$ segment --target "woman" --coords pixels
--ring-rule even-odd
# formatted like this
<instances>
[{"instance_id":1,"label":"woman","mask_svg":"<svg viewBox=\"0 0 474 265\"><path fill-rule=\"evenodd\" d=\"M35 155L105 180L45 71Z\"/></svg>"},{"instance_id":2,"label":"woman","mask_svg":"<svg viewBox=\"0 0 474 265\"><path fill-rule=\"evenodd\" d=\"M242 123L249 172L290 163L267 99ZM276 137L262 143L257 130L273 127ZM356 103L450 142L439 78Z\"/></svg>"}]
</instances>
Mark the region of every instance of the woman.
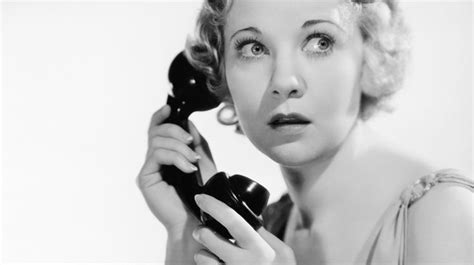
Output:
<instances>
[{"instance_id":1,"label":"woman","mask_svg":"<svg viewBox=\"0 0 474 265\"><path fill-rule=\"evenodd\" d=\"M451 171L441 171L391 146L364 125L374 112L386 108L386 100L400 87L408 51L406 31L395 1L253 1L237 0L232 1L205 1L198 19L196 40L188 43L187 54L191 62L206 73L210 87L222 100L235 109L242 131L258 149L278 164L288 188L288 194L264 213L265 229L254 230L229 207L206 194L195 196L199 207L224 225L236 239L235 245L219 237L208 228L198 226L198 221L186 211L172 187L163 182L159 170L161 165L174 165L186 173L196 170L192 163L199 163L203 176L210 176L216 171L207 144L191 122L189 134L176 126L163 123L171 110L165 105L152 116L149 132L149 148L146 161L138 176L137 181L150 208L168 231L167 264L292 264L413 264L425 262L469 263L472 259L470 245L472 239L470 202L474 183ZM194 152L186 145L192 142L196 148Z\"/></svg>"}]
</instances>

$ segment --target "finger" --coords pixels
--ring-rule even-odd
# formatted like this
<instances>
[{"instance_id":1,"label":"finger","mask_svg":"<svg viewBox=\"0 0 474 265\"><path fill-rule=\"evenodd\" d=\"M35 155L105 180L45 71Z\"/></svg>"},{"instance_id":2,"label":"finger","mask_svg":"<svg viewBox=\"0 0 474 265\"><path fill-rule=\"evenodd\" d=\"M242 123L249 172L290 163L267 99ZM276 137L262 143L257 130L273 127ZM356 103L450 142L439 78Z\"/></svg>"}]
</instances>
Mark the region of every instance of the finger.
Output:
<instances>
[{"instance_id":1,"label":"finger","mask_svg":"<svg viewBox=\"0 0 474 265\"><path fill-rule=\"evenodd\" d=\"M188 124L188 125L190 133L193 138L193 144L195 148L195 150L207 155L211 160L212 162L213 160L212 155L208 144L206 140L199 132L194 124L189 119Z\"/></svg>"},{"instance_id":2,"label":"finger","mask_svg":"<svg viewBox=\"0 0 474 265\"><path fill-rule=\"evenodd\" d=\"M194 261L195 261L197 265L218 265L223 264L216 255L215 255L208 251L204 249L203 249L199 251L194 255Z\"/></svg>"},{"instance_id":3,"label":"finger","mask_svg":"<svg viewBox=\"0 0 474 265\"><path fill-rule=\"evenodd\" d=\"M281 251L286 251L289 247L283 242L278 238L268 231L262 227L257 230L257 231L260 236L278 253Z\"/></svg>"},{"instance_id":4,"label":"finger","mask_svg":"<svg viewBox=\"0 0 474 265\"><path fill-rule=\"evenodd\" d=\"M184 129L179 126L175 124L168 123L164 123L159 126L156 126L150 129L149 134L149 139L151 139L157 136L172 138L180 141L184 143L189 144L193 141L193 138L190 133L186 132Z\"/></svg>"},{"instance_id":5,"label":"finger","mask_svg":"<svg viewBox=\"0 0 474 265\"><path fill-rule=\"evenodd\" d=\"M159 170L161 165L174 165L182 171L186 173L190 173L195 171L198 169L194 165L189 162L184 156L174 151L169 150L165 149L155 149L150 155L147 159L141 171L140 175L146 175L150 174L155 173Z\"/></svg>"},{"instance_id":6,"label":"finger","mask_svg":"<svg viewBox=\"0 0 474 265\"><path fill-rule=\"evenodd\" d=\"M188 120L189 133L190 133L193 138L193 145L196 147L201 145L203 140L203 138L194 124L191 120Z\"/></svg>"},{"instance_id":7,"label":"finger","mask_svg":"<svg viewBox=\"0 0 474 265\"><path fill-rule=\"evenodd\" d=\"M242 255L244 250L236 246L230 242L206 227L200 227L193 231L193 238L199 243L206 247L210 251L219 257L224 260L232 260L241 255Z\"/></svg>"},{"instance_id":8,"label":"finger","mask_svg":"<svg viewBox=\"0 0 474 265\"><path fill-rule=\"evenodd\" d=\"M263 240L257 232L238 214L234 210L224 203L206 194L200 194L195 196L195 200L197 204L202 210L210 215L227 229L237 242L239 246L245 249L259 248L264 244Z\"/></svg>"},{"instance_id":9,"label":"finger","mask_svg":"<svg viewBox=\"0 0 474 265\"><path fill-rule=\"evenodd\" d=\"M284 264L295 264L295 258L293 250L287 245L278 238L263 228L263 227L259 229L258 228L258 232L261 236L266 242L274 251L274 253L278 256L278 260L279 260Z\"/></svg>"},{"instance_id":10,"label":"finger","mask_svg":"<svg viewBox=\"0 0 474 265\"><path fill-rule=\"evenodd\" d=\"M190 120L188 123L189 130L194 139L193 142L195 152L201 155L203 159L199 160L198 164L203 177L203 181L205 182L218 171L214 163L213 157L208 144L204 137L202 137L193 123Z\"/></svg>"},{"instance_id":11,"label":"finger","mask_svg":"<svg viewBox=\"0 0 474 265\"><path fill-rule=\"evenodd\" d=\"M155 126L160 124L167 119L170 114L171 110L171 109L169 105L164 105L154 113L153 113L152 117L150 121L149 127L150 129Z\"/></svg>"},{"instance_id":12,"label":"finger","mask_svg":"<svg viewBox=\"0 0 474 265\"><path fill-rule=\"evenodd\" d=\"M199 155L188 146L180 141L176 140L177 139L163 137L159 136L155 136L151 141L151 145L149 149L150 150L158 149L159 148L171 150L180 153L190 161L193 162L197 162L198 159L200 159L200 155Z\"/></svg>"}]
</instances>

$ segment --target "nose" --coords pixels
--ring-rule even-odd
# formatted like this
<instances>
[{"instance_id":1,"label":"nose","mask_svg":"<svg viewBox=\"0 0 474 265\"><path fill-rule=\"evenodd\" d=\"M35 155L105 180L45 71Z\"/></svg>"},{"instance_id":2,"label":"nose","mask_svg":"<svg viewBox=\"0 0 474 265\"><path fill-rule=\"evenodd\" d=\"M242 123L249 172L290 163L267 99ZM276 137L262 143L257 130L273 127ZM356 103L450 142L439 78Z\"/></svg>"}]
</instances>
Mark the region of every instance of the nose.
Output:
<instances>
[{"instance_id":1,"label":"nose","mask_svg":"<svg viewBox=\"0 0 474 265\"><path fill-rule=\"evenodd\" d=\"M271 94L275 97L282 98L299 98L303 96L306 90L306 83L304 79L300 74L297 68L296 61L297 60L286 57L275 60L273 71L270 83L271 85Z\"/></svg>"}]
</instances>

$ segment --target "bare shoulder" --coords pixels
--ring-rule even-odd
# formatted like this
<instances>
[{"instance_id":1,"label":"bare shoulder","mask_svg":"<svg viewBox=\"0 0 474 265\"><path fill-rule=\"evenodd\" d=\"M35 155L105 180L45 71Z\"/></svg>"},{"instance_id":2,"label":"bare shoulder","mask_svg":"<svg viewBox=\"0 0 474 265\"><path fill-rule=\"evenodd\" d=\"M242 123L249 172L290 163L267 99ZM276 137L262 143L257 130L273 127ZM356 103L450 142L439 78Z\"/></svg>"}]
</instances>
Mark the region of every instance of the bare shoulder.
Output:
<instances>
[{"instance_id":1,"label":"bare shoulder","mask_svg":"<svg viewBox=\"0 0 474 265\"><path fill-rule=\"evenodd\" d=\"M461 265L474 264L473 250L474 230L473 214L474 198L473 192L464 187L447 184L438 184L412 205L408 212L408 232L406 240L407 246L407 264L451 264ZM391 197L398 198L405 189L409 187L422 177L441 169L415 152L403 148L383 137L377 143L371 147L371 159L376 162L376 170L385 172L384 185L390 187L392 193Z\"/></svg>"},{"instance_id":2,"label":"bare shoulder","mask_svg":"<svg viewBox=\"0 0 474 265\"><path fill-rule=\"evenodd\" d=\"M411 264L420 264L424 263L429 264L437 263L454 264L472 264L473 260L473 233L474 229L473 225L473 207L474 197L472 192L465 187L447 184L438 184L412 205L409 210L408 221L407 248L407 261Z\"/></svg>"}]
</instances>

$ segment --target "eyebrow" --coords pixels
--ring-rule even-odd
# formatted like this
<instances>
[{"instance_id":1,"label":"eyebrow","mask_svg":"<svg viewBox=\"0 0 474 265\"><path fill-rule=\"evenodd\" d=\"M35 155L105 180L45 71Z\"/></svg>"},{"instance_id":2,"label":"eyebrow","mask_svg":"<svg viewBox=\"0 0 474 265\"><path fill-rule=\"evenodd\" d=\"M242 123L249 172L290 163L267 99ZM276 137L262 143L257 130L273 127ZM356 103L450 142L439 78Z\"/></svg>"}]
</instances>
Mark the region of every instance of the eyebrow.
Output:
<instances>
[{"instance_id":1,"label":"eyebrow","mask_svg":"<svg viewBox=\"0 0 474 265\"><path fill-rule=\"evenodd\" d=\"M321 23L329 23L335 26L341 30L341 31L345 32L345 31L341 26L334 22L330 20L317 19L315 20L309 20L305 22L302 26L303 29Z\"/></svg>"},{"instance_id":2,"label":"eyebrow","mask_svg":"<svg viewBox=\"0 0 474 265\"><path fill-rule=\"evenodd\" d=\"M246 27L248 28L241 29L235 32L230 38L231 41L237 33L238 34L240 32L245 31L249 31L253 32L257 34L261 34L261 31L254 27Z\"/></svg>"},{"instance_id":3,"label":"eyebrow","mask_svg":"<svg viewBox=\"0 0 474 265\"><path fill-rule=\"evenodd\" d=\"M304 24L300 27L303 29L322 23L329 23L335 26L342 31L345 32L345 31L341 26L334 22L330 20L318 19L314 19L316 20L309 20L303 23ZM244 28L237 31L230 37L230 40L232 40L237 33L244 31L249 31L253 32L257 34L262 34L260 30L254 27L246 27L248 28Z\"/></svg>"}]
</instances>

